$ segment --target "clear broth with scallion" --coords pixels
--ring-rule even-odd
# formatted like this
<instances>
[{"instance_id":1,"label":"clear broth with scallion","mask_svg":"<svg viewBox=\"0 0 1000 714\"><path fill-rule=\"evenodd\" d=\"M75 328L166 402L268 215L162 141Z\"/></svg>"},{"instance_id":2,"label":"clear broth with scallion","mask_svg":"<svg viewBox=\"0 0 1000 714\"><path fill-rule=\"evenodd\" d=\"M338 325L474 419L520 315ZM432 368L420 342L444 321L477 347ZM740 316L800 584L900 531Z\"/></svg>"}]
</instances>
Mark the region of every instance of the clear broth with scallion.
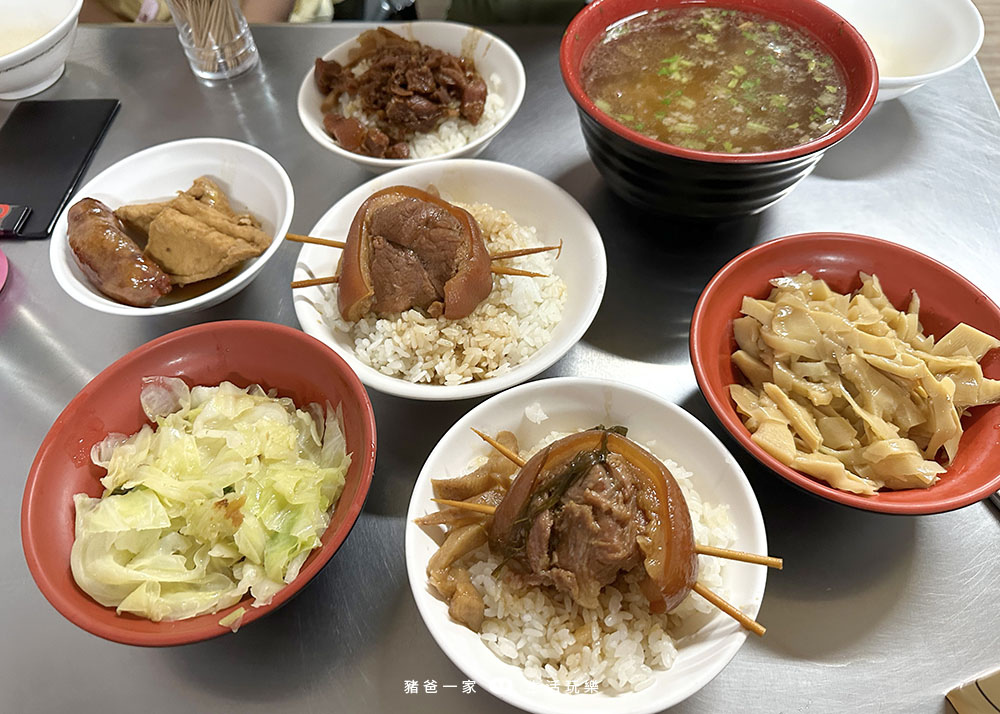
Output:
<instances>
[{"instance_id":1,"label":"clear broth with scallion","mask_svg":"<svg viewBox=\"0 0 1000 714\"><path fill-rule=\"evenodd\" d=\"M791 148L824 136L840 123L847 99L844 77L833 58L813 39L802 32L755 13L716 8L684 7L651 12L612 26L589 51L582 66L584 89L602 111L634 130L665 143L696 150L725 153L755 153Z\"/></svg>"}]
</instances>

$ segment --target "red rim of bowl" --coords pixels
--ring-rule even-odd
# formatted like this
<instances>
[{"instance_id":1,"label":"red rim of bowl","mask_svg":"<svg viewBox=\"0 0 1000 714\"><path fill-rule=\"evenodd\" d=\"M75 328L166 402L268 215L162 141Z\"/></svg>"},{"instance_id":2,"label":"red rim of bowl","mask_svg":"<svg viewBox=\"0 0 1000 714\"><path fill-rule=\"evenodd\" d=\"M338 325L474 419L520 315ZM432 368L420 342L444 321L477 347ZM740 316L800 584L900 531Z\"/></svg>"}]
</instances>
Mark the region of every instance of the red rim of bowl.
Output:
<instances>
[{"instance_id":1,"label":"red rim of bowl","mask_svg":"<svg viewBox=\"0 0 1000 714\"><path fill-rule=\"evenodd\" d=\"M840 32L850 38L862 56L863 82L867 84L864 100L858 109L830 132L812 141L785 149L768 152L733 154L695 150L677 146L653 139L625 126L600 110L583 89L578 66L573 64L570 38L577 37L583 24L596 14L604 12L604 5L610 5L621 0L593 0L574 17L563 36L560 48L560 66L564 81L573 99L593 119L610 131L631 142L656 152L695 161L731 164L751 164L776 162L803 156L825 149L843 138L856 128L868 114L875 102L879 81L876 61L870 48L858 31L836 12L816 0L781 0L802 10L807 10L829 21L831 25L840 23ZM718 7L729 9L746 9L770 17L768 9L739 0L679 0L666 3L669 8L687 5ZM797 28L820 42L809 28L798 24ZM649 10L656 9L659 4L656 0L648 0ZM614 13L615 20L606 24L605 28L627 16L619 17ZM595 36L581 54L581 61L586 54ZM842 67L843 65L835 53L829 52ZM786 18L774 17L779 21L789 24ZM819 42L829 51L829 45Z\"/></svg>"},{"instance_id":2,"label":"red rim of bowl","mask_svg":"<svg viewBox=\"0 0 1000 714\"><path fill-rule=\"evenodd\" d=\"M368 493L374 470L376 439L374 412L367 393L356 375L341 357L314 338L288 326L267 322L247 320L233 320L200 324L172 332L139 346L104 369L85 386L62 411L45 436L29 471L21 507L21 540L28 567L39 589L52 606L71 622L94 635L123 644L153 647L183 645L211 639L232 632L229 628L217 625L217 620L241 606L247 608L239 626L245 626L277 609L303 589L318 574L344 542L358 519ZM47 451L52 447L66 414L114 379L116 372L161 346L205 332L248 329L281 334L286 337L322 349L345 377L349 390L341 400L354 399L359 406L364 427L371 439L361 436L365 454L360 461L359 497L349 503L346 517L328 543L315 550L295 580L280 590L268 605L260 607L246 607L247 599L213 614L197 616L212 619L212 625L194 632L137 632L115 621L113 625L93 619L81 611L76 603L82 598L90 597L76 586L76 592L65 592L50 576L37 552L33 530L39 527L30 517L36 492L40 488L39 465ZM119 616L124 623L131 616Z\"/></svg>"},{"instance_id":3,"label":"red rim of bowl","mask_svg":"<svg viewBox=\"0 0 1000 714\"><path fill-rule=\"evenodd\" d=\"M932 489L912 489L887 493L917 492L929 497L918 502L880 501L877 496L865 496L840 490L783 464L755 444L727 396L714 391L708 366L714 357L706 352L712 347L703 344L697 337L703 333L703 324L724 319L730 334L733 315L708 315L706 305L721 285L758 254L780 250L783 245L802 240L840 240L857 245L873 244L887 250L903 253L934 268L965 287L977 302L987 307L1000 323L1000 308L981 290L957 272L929 256L894 242L858 234L827 232L812 232L792 235L774 239L749 249L738 255L721 268L704 288L693 313L689 335L690 358L700 390L721 424L758 461L792 484L820 497L861 510L898 515L925 515L951 511L981 501L1000 488L1000 474L974 488L959 495L944 499L934 499ZM724 392L729 383L722 385Z\"/></svg>"}]
</instances>

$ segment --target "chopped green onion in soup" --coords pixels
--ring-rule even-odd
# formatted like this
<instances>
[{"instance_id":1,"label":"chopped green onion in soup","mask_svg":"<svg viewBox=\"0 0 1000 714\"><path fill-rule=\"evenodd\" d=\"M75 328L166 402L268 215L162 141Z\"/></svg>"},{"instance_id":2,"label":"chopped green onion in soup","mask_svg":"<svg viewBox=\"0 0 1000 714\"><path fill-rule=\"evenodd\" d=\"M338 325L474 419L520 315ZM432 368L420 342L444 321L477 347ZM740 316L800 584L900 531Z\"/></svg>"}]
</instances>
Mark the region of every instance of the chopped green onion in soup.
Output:
<instances>
[{"instance_id":1,"label":"chopped green onion in soup","mask_svg":"<svg viewBox=\"0 0 1000 714\"><path fill-rule=\"evenodd\" d=\"M839 125L846 103L845 81L834 60L816 40L800 31L754 13L688 6L651 12L621 23L591 48L583 63L584 88L602 112L657 140L689 148L728 153L766 152L796 146L816 139Z\"/></svg>"}]
</instances>

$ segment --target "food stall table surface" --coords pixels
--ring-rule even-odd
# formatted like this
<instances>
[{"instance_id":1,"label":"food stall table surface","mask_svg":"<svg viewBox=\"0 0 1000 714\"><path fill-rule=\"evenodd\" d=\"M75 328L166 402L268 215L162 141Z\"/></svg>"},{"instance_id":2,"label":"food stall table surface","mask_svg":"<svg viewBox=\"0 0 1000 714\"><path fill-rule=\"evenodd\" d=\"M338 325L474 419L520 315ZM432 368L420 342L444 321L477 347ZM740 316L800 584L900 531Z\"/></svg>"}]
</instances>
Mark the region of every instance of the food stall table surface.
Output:
<instances>
[{"instance_id":1,"label":"food stall table surface","mask_svg":"<svg viewBox=\"0 0 1000 714\"><path fill-rule=\"evenodd\" d=\"M583 340L542 376L580 375L624 380L668 397L706 423L739 458L761 502L771 553L785 558L785 571L771 571L759 619L769 630L762 640L752 636L720 676L671 712L945 712L945 692L1000 663L1000 512L985 501L953 513L924 517L892 517L847 509L800 492L757 464L720 427L698 390L688 358L688 325L698 294L718 268L748 246L782 235L817 230L863 233L902 243L938 258L1000 301L1000 115L975 61L897 101L878 106L856 132L834 148L788 197L762 215L717 226L691 225L638 212L612 196L586 154L574 105L562 84L558 65L559 27L504 27L494 30L520 54L527 73L526 100L515 118L482 155L545 175L571 193L593 216L607 247L609 280L603 306ZM417 613L404 570L403 529L411 487L427 455L449 426L478 402L420 403L372 393L378 428L378 464L364 511L348 540L324 570L288 606L235 634L176 649L142 649L106 642L68 623L43 599L26 568L19 537L21 492L36 449L59 412L92 377L127 351L170 331L205 321L245 317L297 326L289 283L299 245L286 244L247 290L207 312L136 320L99 314L75 303L57 286L48 263L48 241L0 241L11 263L8 282L0 296L0 443L8 496L0 505L0 632L0 712L339 712L504 712L512 709L485 692L463 693L464 676L437 647ZM254 26L262 66L229 84L203 85L191 74L172 27L82 26L62 78L39 99L118 97L123 105L87 175L148 146L191 136L226 136L264 148L286 168L296 192L293 232L305 233L336 200L371 176L319 147L301 127L295 107L299 85L315 58L359 31L359 24L338 23L307 27ZM407 680L419 682L418 693L405 693ZM14 105L0 101L0 122ZM423 690L430 679L438 683L436 694Z\"/></svg>"}]
</instances>

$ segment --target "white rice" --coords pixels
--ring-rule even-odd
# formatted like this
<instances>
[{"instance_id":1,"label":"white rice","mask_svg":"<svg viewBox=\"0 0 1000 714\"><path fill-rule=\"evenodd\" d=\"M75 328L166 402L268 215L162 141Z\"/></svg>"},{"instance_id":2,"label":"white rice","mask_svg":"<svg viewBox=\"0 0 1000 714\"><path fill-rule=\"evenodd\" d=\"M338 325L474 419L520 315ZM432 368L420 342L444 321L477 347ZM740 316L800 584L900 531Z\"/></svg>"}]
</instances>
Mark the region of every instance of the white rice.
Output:
<instances>
[{"instance_id":1,"label":"white rice","mask_svg":"<svg viewBox=\"0 0 1000 714\"><path fill-rule=\"evenodd\" d=\"M548 418L541 405L539 402L533 402L526 407L524 411L526 418L533 423L540 424Z\"/></svg>"},{"instance_id":2,"label":"white rice","mask_svg":"<svg viewBox=\"0 0 1000 714\"><path fill-rule=\"evenodd\" d=\"M418 133L406 142L410 151L410 158L419 159L435 156L460 148L490 132L503 117L505 104L503 97L499 93L502 83L499 75L495 73L486 78L488 90L483 113L478 123L474 124L467 120L457 116L446 119L432 132ZM344 116L358 118L366 127L373 124L371 119L362 109L360 99L345 92L339 96L339 111ZM368 67L364 62L355 67L355 74L360 74Z\"/></svg>"},{"instance_id":3,"label":"white rice","mask_svg":"<svg viewBox=\"0 0 1000 714\"><path fill-rule=\"evenodd\" d=\"M356 355L362 362L384 374L416 383L454 385L502 375L531 356L551 339L552 331L561 319L566 297L566 284L555 273L555 253L549 252L502 261L507 265L549 276L538 278L494 275L492 293L468 316L458 320L429 317L414 308L391 318L379 318L371 314L354 323L345 322L340 316L335 296L323 305L324 319L333 330L349 335ZM478 221L489 253L542 245L533 227L519 225L505 212L484 204L456 204L468 210Z\"/></svg>"},{"instance_id":4,"label":"white rice","mask_svg":"<svg viewBox=\"0 0 1000 714\"><path fill-rule=\"evenodd\" d=\"M648 601L637 586L638 572L633 571L601 591L599 609L580 608L569 595L548 588L536 587L518 590L509 580L505 569L495 578L492 573L500 562L485 546L470 557L474 562L468 567L473 585L482 593L487 608L480 638L491 651L504 661L521 667L527 679L559 687L560 691L583 691L594 686L610 693L637 691L651 684L654 671L669 669L677 656L679 639L696 631L718 611L706 601L692 593L671 614L650 614ZM725 548L733 544L736 534L726 506L705 504L691 483L692 473L670 459L662 459L683 491L691 514L695 540L700 543ZM698 581L724 598L729 595L723 581L724 564L721 559L699 556ZM566 434L549 434L536 449Z\"/></svg>"}]
</instances>

